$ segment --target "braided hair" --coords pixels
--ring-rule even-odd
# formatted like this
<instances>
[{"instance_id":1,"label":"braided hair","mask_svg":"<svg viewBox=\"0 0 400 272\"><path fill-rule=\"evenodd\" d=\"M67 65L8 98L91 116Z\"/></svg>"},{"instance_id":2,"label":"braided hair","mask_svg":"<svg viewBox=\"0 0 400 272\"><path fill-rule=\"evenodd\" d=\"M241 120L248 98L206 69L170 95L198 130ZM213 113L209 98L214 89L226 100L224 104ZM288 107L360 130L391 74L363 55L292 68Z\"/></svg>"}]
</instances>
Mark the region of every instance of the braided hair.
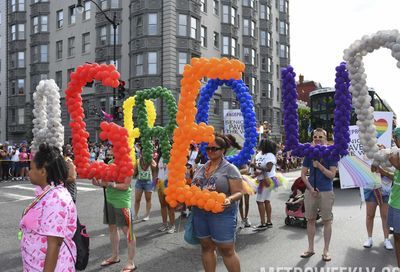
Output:
<instances>
[{"instance_id":1,"label":"braided hair","mask_svg":"<svg viewBox=\"0 0 400 272\"><path fill-rule=\"evenodd\" d=\"M63 183L67 180L68 176L68 168L64 159L59 149L46 143L41 143L39 149L35 154L33 159L38 169L45 168L47 175L47 182L49 185L53 182L55 186Z\"/></svg>"}]
</instances>

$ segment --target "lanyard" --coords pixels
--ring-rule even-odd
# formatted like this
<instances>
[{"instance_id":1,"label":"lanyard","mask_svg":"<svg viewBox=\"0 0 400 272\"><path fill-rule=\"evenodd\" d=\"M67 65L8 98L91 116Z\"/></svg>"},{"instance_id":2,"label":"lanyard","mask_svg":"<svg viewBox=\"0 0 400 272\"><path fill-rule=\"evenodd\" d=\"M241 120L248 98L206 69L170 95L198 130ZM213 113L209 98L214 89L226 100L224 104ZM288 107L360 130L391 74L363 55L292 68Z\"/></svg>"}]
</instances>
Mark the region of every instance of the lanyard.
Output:
<instances>
[{"instance_id":1,"label":"lanyard","mask_svg":"<svg viewBox=\"0 0 400 272\"><path fill-rule=\"evenodd\" d=\"M44 192L35 198L29 206L25 208L23 212L22 217L27 214L29 210L33 208L45 195L53 189L55 188L53 187L48 187Z\"/></svg>"}]
</instances>

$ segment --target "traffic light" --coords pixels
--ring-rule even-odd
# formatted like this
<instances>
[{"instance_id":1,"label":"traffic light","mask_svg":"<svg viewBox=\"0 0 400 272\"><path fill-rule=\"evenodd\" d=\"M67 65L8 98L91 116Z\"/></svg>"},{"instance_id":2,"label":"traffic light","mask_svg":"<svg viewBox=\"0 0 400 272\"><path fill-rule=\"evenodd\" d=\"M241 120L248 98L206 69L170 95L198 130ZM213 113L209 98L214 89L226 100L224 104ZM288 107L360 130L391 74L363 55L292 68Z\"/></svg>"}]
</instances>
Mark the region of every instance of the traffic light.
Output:
<instances>
[{"instance_id":1,"label":"traffic light","mask_svg":"<svg viewBox=\"0 0 400 272\"><path fill-rule=\"evenodd\" d=\"M125 81L120 80L120 82L118 88L118 99L120 99L121 100L125 98L125 91L126 93L125 85Z\"/></svg>"}]
</instances>

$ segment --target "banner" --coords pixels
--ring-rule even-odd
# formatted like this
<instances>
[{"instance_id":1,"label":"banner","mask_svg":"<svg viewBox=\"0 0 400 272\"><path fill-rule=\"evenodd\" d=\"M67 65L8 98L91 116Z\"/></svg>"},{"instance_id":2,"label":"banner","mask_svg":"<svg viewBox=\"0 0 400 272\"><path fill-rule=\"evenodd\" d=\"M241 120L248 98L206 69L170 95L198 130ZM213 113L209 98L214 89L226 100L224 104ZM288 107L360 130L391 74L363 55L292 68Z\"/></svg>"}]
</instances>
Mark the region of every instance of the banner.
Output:
<instances>
[{"instance_id":1,"label":"banner","mask_svg":"<svg viewBox=\"0 0 400 272\"><path fill-rule=\"evenodd\" d=\"M224 134L232 134L236 139L237 141L241 146L244 142L244 120L240 109L225 109L224 112Z\"/></svg>"},{"instance_id":2,"label":"banner","mask_svg":"<svg viewBox=\"0 0 400 272\"><path fill-rule=\"evenodd\" d=\"M346 156L341 159L338 164L341 187L342 189L359 187L364 188L372 188L381 183L380 176L370 171L370 166L372 161L368 160L364 154L363 148L359 138L359 128L356 126L349 126L350 137L349 152L349 156ZM391 147L392 132L393 112L374 112L374 116L377 135L377 143L384 145L385 149Z\"/></svg>"}]
</instances>

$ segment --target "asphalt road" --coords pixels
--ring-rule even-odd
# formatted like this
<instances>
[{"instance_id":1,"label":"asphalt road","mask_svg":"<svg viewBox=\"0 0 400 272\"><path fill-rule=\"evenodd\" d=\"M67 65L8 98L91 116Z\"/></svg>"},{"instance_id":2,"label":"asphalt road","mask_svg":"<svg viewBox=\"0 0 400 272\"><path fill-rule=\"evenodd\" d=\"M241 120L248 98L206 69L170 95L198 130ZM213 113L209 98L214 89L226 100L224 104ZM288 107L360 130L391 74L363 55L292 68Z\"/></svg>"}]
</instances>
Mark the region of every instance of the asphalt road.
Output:
<instances>
[{"instance_id":1,"label":"asphalt road","mask_svg":"<svg viewBox=\"0 0 400 272\"><path fill-rule=\"evenodd\" d=\"M335 188L336 196L334 210L333 232L331 246L332 261L328 263L322 261L321 256L323 248L322 223L318 222L315 248L316 254L309 259L300 259L300 255L307 247L307 239L306 230L299 227L285 226L285 202L289 195L289 190L281 189L273 193L272 199L273 217L273 228L260 232L254 232L250 229L243 229L238 233L236 246L241 261L242 271L291 271L281 269L316 267L327 269L345 269L362 267L363 271L374 268L378 271L390 271L382 268L396 264L394 251L385 250L383 246L383 235L378 211L375 222L374 245L371 249L364 249L362 245L366 236L365 223L365 205L360 206L359 190L355 189L342 190ZM137 239L137 248L135 261L139 268L138 271L203 271L202 267L199 246L192 246L185 243L183 239L183 232L185 220L178 217L176 225L177 233L171 234L160 233L156 230L161 224L160 210L157 195L153 193L153 207L149 221L135 224L134 228ZM22 211L30 202L33 198L33 188L28 181L14 181L0 184L0 271L22 271L22 266L17 235L19 222ZM107 228L102 222L103 193L101 189L93 187L87 180L79 180L78 187L78 206L79 216L83 224L87 225L91 239L91 252L89 264L86 271L119 271L123 266L126 259L126 247L125 241L121 241L121 263L104 269L99 266L100 262L110 255L110 245ZM250 221L254 224L258 224L258 214L254 195L250 200ZM222 259L218 257L217 271L226 271ZM299 176L299 171L284 174L292 181ZM143 198L141 209L142 213L145 205Z\"/></svg>"}]
</instances>

